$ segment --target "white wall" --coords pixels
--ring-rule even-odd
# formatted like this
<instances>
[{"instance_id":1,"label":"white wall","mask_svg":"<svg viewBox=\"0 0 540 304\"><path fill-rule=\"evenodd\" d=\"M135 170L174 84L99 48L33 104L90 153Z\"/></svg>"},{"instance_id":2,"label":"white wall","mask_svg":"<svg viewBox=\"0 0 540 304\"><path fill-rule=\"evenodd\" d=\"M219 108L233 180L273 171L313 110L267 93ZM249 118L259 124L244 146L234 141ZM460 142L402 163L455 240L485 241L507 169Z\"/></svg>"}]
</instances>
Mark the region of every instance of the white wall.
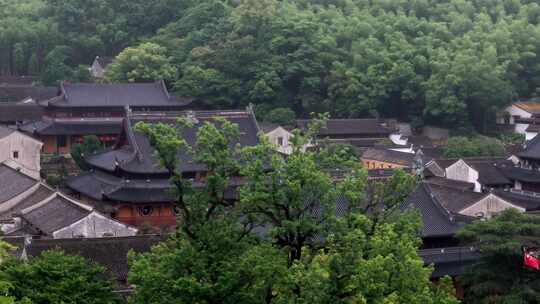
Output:
<instances>
[{"instance_id":1,"label":"white wall","mask_svg":"<svg viewBox=\"0 0 540 304\"><path fill-rule=\"evenodd\" d=\"M389 135L389 139L395 144L398 145L406 145L408 141L407 139L402 137L402 135L398 133L394 133Z\"/></svg>"},{"instance_id":2,"label":"white wall","mask_svg":"<svg viewBox=\"0 0 540 304\"><path fill-rule=\"evenodd\" d=\"M286 154L291 154L292 152L292 148L290 144L290 140L292 136L292 133L286 130L283 127L279 126L277 128L265 134L268 138L270 143L276 146L276 149L280 152ZM279 140L279 138L282 138L282 145L280 145Z\"/></svg>"},{"instance_id":3,"label":"white wall","mask_svg":"<svg viewBox=\"0 0 540 304\"><path fill-rule=\"evenodd\" d=\"M269 140L269 142L275 146L277 151L289 155L292 153L292 148L291 141L293 134L282 127L278 125L278 127L271 131L265 134ZM303 148L304 151L313 144L306 144ZM282 138L282 145L279 144L279 138Z\"/></svg>"},{"instance_id":4,"label":"white wall","mask_svg":"<svg viewBox=\"0 0 540 304\"><path fill-rule=\"evenodd\" d=\"M476 216L480 214L483 214L485 218L490 218L494 215L503 211L510 208L513 208L521 212L525 212L525 209L514 205L504 200L493 194L489 194L471 206L459 212L462 214L470 216Z\"/></svg>"},{"instance_id":5,"label":"white wall","mask_svg":"<svg viewBox=\"0 0 540 304\"><path fill-rule=\"evenodd\" d=\"M133 236L137 234L137 229L106 217L94 211L84 218L76 222L53 233L53 238L71 238L83 236L83 237L92 238L107 237L106 233L112 236Z\"/></svg>"},{"instance_id":6,"label":"white wall","mask_svg":"<svg viewBox=\"0 0 540 304\"><path fill-rule=\"evenodd\" d=\"M43 144L39 141L18 131L16 131L5 137L0 139L0 163L3 162L7 165L14 168L20 168L26 174L36 179L40 178L39 171L40 173L40 152ZM14 152L18 151L18 158L14 158Z\"/></svg>"},{"instance_id":7,"label":"white wall","mask_svg":"<svg viewBox=\"0 0 540 304\"><path fill-rule=\"evenodd\" d=\"M538 133L536 132L525 132L525 139L528 141L533 139Z\"/></svg>"},{"instance_id":8,"label":"white wall","mask_svg":"<svg viewBox=\"0 0 540 304\"><path fill-rule=\"evenodd\" d=\"M510 117L509 121L511 125L515 125L514 128L514 132L520 134L526 134L526 130L530 124L515 123L514 115L523 118L531 118L532 114L520 108L515 105L511 105L505 109L505 112L509 113Z\"/></svg>"},{"instance_id":9,"label":"white wall","mask_svg":"<svg viewBox=\"0 0 540 304\"><path fill-rule=\"evenodd\" d=\"M446 168L446 178L454 180L462 181L476 184L475 185L474 192L481 192L481 186L478 181L479 173L468 165L461 159L456 162L450 166Z\"/></svg>"}]
</instances>

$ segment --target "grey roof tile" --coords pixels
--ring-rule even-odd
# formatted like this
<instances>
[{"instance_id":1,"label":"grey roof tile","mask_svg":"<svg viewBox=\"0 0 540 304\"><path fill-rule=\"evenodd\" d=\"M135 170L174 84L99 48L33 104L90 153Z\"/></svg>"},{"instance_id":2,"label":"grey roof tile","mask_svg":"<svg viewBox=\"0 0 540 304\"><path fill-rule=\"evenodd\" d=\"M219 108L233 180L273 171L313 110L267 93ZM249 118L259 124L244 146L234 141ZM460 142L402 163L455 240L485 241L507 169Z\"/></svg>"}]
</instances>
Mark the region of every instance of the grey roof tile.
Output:
<instances>
[{"instance_id":1,"label":"grey roof tile","mask_svg":"<svg viewBox=\"0 0 540 304\"><path fill-rule=\"evenodd\" d=\"M87 83L69 84L71 83L62 83L62 95L52 99L46 102L47 105L57 107L109 107L122 108L126 106L135 107L182 107L191 103L192 99L187 98L183 99L170 96L165 87L163 81L152 83L105 84Z\"/></svg>"},{"instance_id":2,"label":"grey roof tile","mask_svg":"<svg viewBox=\"0 0 540 304\"><path fill-rule=\"evenodd\" d=\"M30 223L32 227L36 228L47 235L52 235L53 232L70 225L87 216L93 211L90 207L84 207L69 200L61 195L57 194L53 199L43 201L35 205L21 211L21 216L26 222Z\"/></svg>"},{"instance_id":3,"label":"grey roof tile","mask_svg":"<svg viewBox=\"0 0 540 304\"><path fill-rule=\"evenodd\" d=\"M36 180L4 164L0 164L0 204L9 200L19 195L28 190L32 187L37 184Z\"/></svg>"}]
</instances>

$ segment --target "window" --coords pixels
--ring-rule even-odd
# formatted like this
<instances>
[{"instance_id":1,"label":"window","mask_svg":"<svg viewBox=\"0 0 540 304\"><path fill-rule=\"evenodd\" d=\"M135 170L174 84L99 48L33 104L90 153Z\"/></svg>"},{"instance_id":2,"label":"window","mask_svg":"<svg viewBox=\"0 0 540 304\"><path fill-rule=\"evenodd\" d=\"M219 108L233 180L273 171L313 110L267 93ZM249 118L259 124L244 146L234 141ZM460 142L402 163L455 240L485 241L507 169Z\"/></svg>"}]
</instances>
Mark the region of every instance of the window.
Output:
<instances>
[{"instance_id":1,"label":"window","mask_svg":"<svg viewBox=\"0 0 540 304\"><path fill-rule=\"evenodd\" d=\"M14 159L18 159L19 157L19 151L13 151L12 154Z\"/></svg>"},{"instance_id":2,"label":"window","mask_svg":"<svg viewBox=\"0 0 540 304\"><path fill-rule=\"evenodd\" d=\"M283 137L278 137L277 140L279 146L283 146L283 141L284 143Z\"/></svg>"},{"instance_id":3,"label":"window","mask_svg":"<svg viewBox=\"0 0 540 304\"><path fill-rule=\"evenodd\" d=\"M66 147L67 145L67 137L64 135L59 135L57 138L57 146L60 147Z\"/></svg>"},{"instance_id":4,"label":"window","mask_svg":"<svg viewBox=\"0 0 540 304\"><path fill-rule=\"evenodd\" d=\"M153 212L153 208L154 207L150 206L139 207L139 213L143 216L150 216Z\"/></svg>"}]
</instances>

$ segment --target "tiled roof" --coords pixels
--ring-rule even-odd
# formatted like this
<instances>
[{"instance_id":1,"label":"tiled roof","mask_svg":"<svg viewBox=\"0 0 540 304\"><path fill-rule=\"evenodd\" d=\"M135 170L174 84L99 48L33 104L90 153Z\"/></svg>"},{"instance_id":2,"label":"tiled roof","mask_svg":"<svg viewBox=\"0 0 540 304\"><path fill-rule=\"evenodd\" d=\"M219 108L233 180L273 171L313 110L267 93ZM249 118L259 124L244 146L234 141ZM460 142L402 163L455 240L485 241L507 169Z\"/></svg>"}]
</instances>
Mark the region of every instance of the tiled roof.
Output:
<instances>
[{"instance_id":1,"label":"tiled roof","mask_svg":"<svg viewBox=\"0 0 540 304\"><path fill-rule=\"evenodd\" d=\"M504 200L513 204L519 206L523 208L527 211L533 211L540 210L540 195L532 193L522 192L515 190L509 190L507 191L499 189L495 189L493 193Z\"/></svg>"},{"instance_id":2,"label":"tiled roof","mask_svg":"<svg viewBox=\"0 0 540 304\"><path fill-rule=\"evenodd\" d=\"M489 161L470 161L466 160L466 163L474 169L479 173L478 181L483 185L489 186L506 185L510 185L511 181L505 177L505 175L501 171L495 162Z\"/></svg>"},{"instance_id":3,"label":"tiled roof","mask_svg":"<svg viewBox=\"0 0 540 304\"><path fill-rule=\"evenodd\" d=\"M40 101L49 99L54 97L57 95L58 89L54 87L44 87L24 86L20 86L17 85L13 86L0 86L0 101L15 102L19 102L24 100L28 98L31 98L36 101Z\"/></svg>"},{"instance_id":4,"label":"tiled roof","mask_svg":"<svg viewBox=\"0 0 540 304\"><path fill-rule=\"evenodd\" d=\"M371 148L367 150L362 154L362 160L373 160L383 162L391 163L406 166L410 166L414 160L415 154L385 149L379 149Z\"/></svg>"},{"instance_id":5,"label":"tiled roof","mask_svg":"<svg viewBox=\"0 0 540 304\"><path fill-rule=\"evenodd\" d=\"M534 138L527 143L526 144L524 150L517 154L520 158L531 159L539 160L540 158L540 136L535 136Z\"/></svg>"},{"instance_id":6,"label":"tiled roof","mask_svg":"<svg viewBox=\"0 0 540 304\"><path fill-rule=\"evenodd\" d=\"M466 201L455 203L457 200L453 198L452 193L459 194L459 190L452 189L425 183L421 183L411 195L407 199L403 206L406 208L414 208L420 211L423 223L422 237L440 237L453 236L458 229L466 223L473 219L455 213L451 210L457 210L463 206L470 203L475 194L463 193L461 195Z\"/></svg>"},{"instance_id":7,"label":"tiled roof","mask_svg":"<svg viewBox=\"0 0 540 304\"><path fill-rule=\"evenodd\" d=\"M89 134L100 135L119 134L121 130L122 126L121 118L79 118L75 119L44 119L26 123L19 127L20 130L31 134L48 135L85 135Z\"/></svg>"},{"instance_id":8,"label":"tiled roof","mask_svg":"<svg viewBox=\"0 0 540 304\"><path fill-rule=\"evenodd\" d=\"M504 168L499 168L501 171L505 176L506 177L511 180L515 180L525 182L536 183L540 183L540 171L527 169L516 167L506 167Z\"/></svg>"},{"instance_id":9,"label":"tiled roof","mask_svg":"<svg viewBox=\"0 0 540 304\"><path fill-rule=\"evenodd\" d=\"M70 188L78 192L96 200L106 200L116 202L143 203L149 203L172 202L175 198L171 191L172 189L169 179L165 178L145 179L123 179L107 173L98 171L90 172L68 179L67 184ZM243 184L241 181L231 180L228 188L225 193L225 199L234 201L237 197L237 188ZM193 183L193 188L202 187L202 183Z\"/></svg>"},{"instance_id":10,"label":"tiled roof","mask_svg":"<svg viewBox=\"0 0 540 304\"><path fill-rule=\"evenodd\" d=\"M449 179L442 177L437 176L433 176L425 180L425 182L430 184L442 186L459 190L464 191L470 191L474 190L474 184L472 183Z\"/></svg>"},{"instance_id":11,"label":"tiled roof","mask_svg":"<svg viewBox=\"0 0 540 304\"><path fill-rule=\"evenodd\" d=\"M434 196L431 190L427 184L421 183L416 189L407 199L403 206L406 208L413 208L419 210L422 217L423 224L422 233L422 237L438 237L453 236L457 230L461 227L463 223L456 220L450 212L444 208Z\"/></svg>"},{"instance_id":12,"label":"tiled roof","mask_svg":"<svg viewBox=\"0 0 540 304\"><path fill-rule=\"evenodd\" d=\"M47 235L51 235L56 231L72 224L87 216L92 212L92 208L73 201L57 193L54 197L45 200L21 211L21 217L33 227L38 229Z\"/></svg>"},{"instance_id":13,"label":"tiled roof","mask_svg":"<svg viewBox=\"0 0 540 304\"><path fill-rule=\"evenodd\" d=\"M468 189L464 190L430 183L428 182L426 185L432 195L443 208L453 214L457 214L464 209L472 205L477 202L486 195L482 193L478 193Z\"/></svg>"},{"instance_id":14,"label":"tiled roof","mask_svg":"<svg viewBox=\"0 0 540 304\"><path fill-rule=\"evenodd\" d=\"M36 180L4 164L0 164L0 205L5 202L23 193L31 188L37 184Z\"/></svg>"},{"instance_id":15,"label":"tiled roof","mask_svg":"<svg viewBox=\"0 0 540 304\"><path fill-rule=\"evenodd\" d=\"M472 264L481 257L480 253L473 247L449 247L447 248L424 249L418 251L418 255L422 258L425 264L434 264L434 270L430 277L434 278L439 278L447 275L453 277L462 275L468 266Z\"/></svg>"},{"instance_id":16,"label":"tiled roof","mask_svg":"<svg viewBox=\"0 0 540 304\"><path fill-rule=\"evenodd\" d=\"M2 126L0 126L0 139L1 139L11 134L16 131L14 129Z\"/></svg>"},{"instance_id":17,"label":"tiled roof","mask_svg":"<svg viewBox=\"0 0 540 304\"><path fill-rule=\"evenodd\" d=\"M182 107L191 103L192 99L180 99L169 95L165 87L164 82L149 83L109 84L82 83L76 84L62 83L61 88L62 94L47 101L46 104L50 106L61 107L111 107L122 108L126 106L135 107Z\"/></svg>"},{"instance_id":18,"label":"tiled roof","mask_svg":"<svg viewBox=\"0 0 540 304\"><path fill-rule=\"evenodd\" d=\"M38 120L43 117L44 109L43 107L35 104L26 104L4 103L0 103L0 123L11 123L19 121L27 121Z\"/></svg>"},{"instance_id":19,"label":"tiled roof","mask_svg":"<svg viewBox=\"0 0 540 304\"><path fill-rule=\"evenodd\" d=\"M525 131L527 132L531 132L535 133L540 132L540 124L530 124L526 129Z\"/></svg>"},{"instance_id":20,"label":"tiled roof","mask_svg":"<svg viewBox=\"0 0 540 304\"><path fill-rule=\"evenodd\" d=\"M344 135L354 135L359 134L366 135L388 135L396 131L383 125L385 122L378 119L331 119L327 121L327 126L321 130L320 134L321 136ZM296 120L297 127L304 130L307 128L311 120L302 120Z\"/></svg>"},{"instance_id":21,"label":"tiled roof","mask_svg":"<svg viewBox=\"0 0 540 304\"><path fill-rule=\"evenodd\" d=\"M122 134L128 139L129 143L127 147L116 147L113 151L108 151L87 157L86 161L92 166L106 170L111 171L115 169L117 164L120 169L126 172L137 174L166 174L166 170L161 167L147 136L137 132L134 129L134 125L139 122L158 123L175 123L179 117L183 117L191 112L183 112L158 115L132 115L129 120L125 120ZM239 126L240 133L240 137L237 142L231 145L252 146L258 144L258 128L254 117L250 112L244 111L206 111L204 112L192 112L197 120L193 127L185 129L182 134L185 140L192 146L196 143L196 134L199 128L206 122L212 122L215 117L222 117ZM178 156L180 160L180 169L184 172L189 172L202 171L206 170L202 164L195 163L190 155L184 152L180 152Z\"/></svg>"},{"instance_id":22,"label":"tiled roof","mask_svg":"<svg viewBox=\"0 0 540 304\"><path fill-rule=\"evenodd\" d=\"M514 103L515 106L528 112L533 114L540 113L540 102L539 102L532 100L530 101L522 101Z\"/></svg>"},{"instance_id":23,"label":"tiled roof","mask_svg":"<svg viewBox=\"0 0 540 304\"><path fill-rule=\"evenodd\" d=\"M51 196L55 192L50 188L40 183L39 187L28 196L23 199L13 207L0 213L0 220L4 220L4 221L13 219L14 216L22 210L32 206L38 203Z\"/></svg>"},{"instance_id":24,"label":"tiled roof","mask_svg":"<svg viewBox=\"0 0 540 304\"><path fill-rule=\"evenodd\" d=\"M27 247L27 254L30 256L38 256L44 251L56 249L62 250L67 254L79 255L105 267L110 277L120 282L126 283L129 268L127 256L128 252L132 250L137 253L141 253L149 251L151 247L166 239L164 236L145 235L144 236L122 237L100 238L51 239L33 240Z\"/></svg>"}]
</instances>

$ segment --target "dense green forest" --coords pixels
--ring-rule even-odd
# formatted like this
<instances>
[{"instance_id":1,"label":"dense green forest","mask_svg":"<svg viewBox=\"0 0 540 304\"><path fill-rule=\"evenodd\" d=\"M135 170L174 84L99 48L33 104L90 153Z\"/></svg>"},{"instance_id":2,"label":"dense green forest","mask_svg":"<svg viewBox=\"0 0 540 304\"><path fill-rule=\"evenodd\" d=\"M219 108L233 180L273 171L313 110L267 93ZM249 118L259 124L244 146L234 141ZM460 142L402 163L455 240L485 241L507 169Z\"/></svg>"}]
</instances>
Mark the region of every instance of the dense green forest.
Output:
<instances>
[{"instance_id":1,"label":"dense green forest","mask_svg":"<svg viewBox=\"0 0 540 304\"><path fill-rule=\"evenodd\" d=\"M84 80L82 65L89 65L96 55L115 56L129 46L133 55L142 42L146 47L166 57L164 61L168 85L178 94L199 97L213 107L242 107L251 102L257 105L261 113L267 113L266 109L278 107L292 108L298 116L308 116L310 112L329 112L335 117L363 117L372 116L397 117L417 125L428 124L486 131L493 120L494 112L516 98L535 96L540 89L540 60L536 55L540 49L540 4L535 0L176 0L0 0L0 70L5 74L38 74L48 86L61 79ZM115 77L119 80L138 81L145 77ZM148 41L158 45L150 48Z\"/></svg>"}]
</instances>

